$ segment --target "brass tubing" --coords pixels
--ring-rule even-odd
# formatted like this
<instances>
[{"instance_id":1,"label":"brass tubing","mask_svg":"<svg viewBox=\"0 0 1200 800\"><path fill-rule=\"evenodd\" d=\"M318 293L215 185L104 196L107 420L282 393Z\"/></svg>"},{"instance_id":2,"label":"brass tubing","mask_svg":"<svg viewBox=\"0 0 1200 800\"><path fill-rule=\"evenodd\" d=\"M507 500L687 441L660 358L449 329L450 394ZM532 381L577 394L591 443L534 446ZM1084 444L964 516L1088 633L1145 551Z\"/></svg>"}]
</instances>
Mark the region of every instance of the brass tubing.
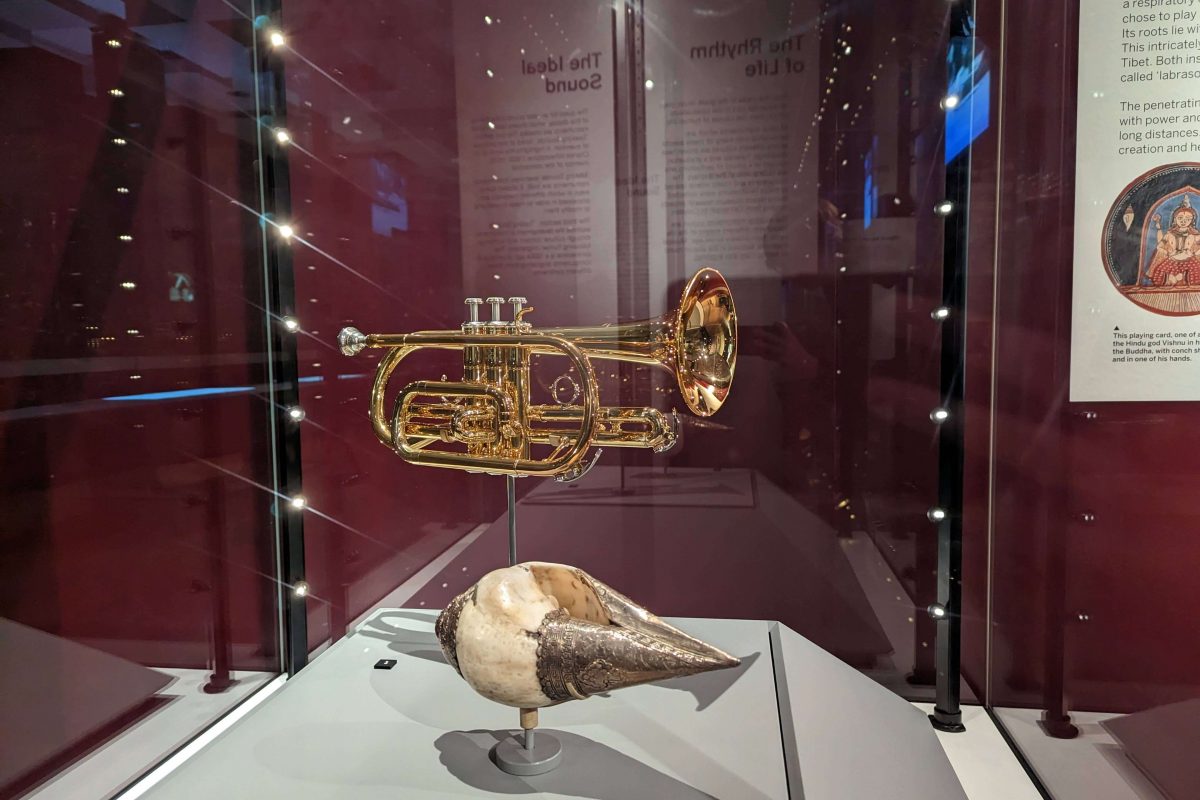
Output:
<instances>
[{"instance_id":1,"label":"brass tubing","mask_svg":"<svg viewBox=\"0 0 1200 800\"><path fill-rule=\"evenodd\" d=\"M667 449L675 443L677 437L673 422L664 414L656 409L645 407L601 407L599 420L593 435L593 444L615 447L643 447L661 451ZM551 406L542 405L529 407L529 420L536 421L572 422L578 419L580 412L577 406ZM530 428L528 434L530 443L555 445L555 439L575 435L574 430L561 431L555 428ZM630 431L625 428L626 424L644 425L646 429Z\"/></svg>"},{"instance_id":2,"label":"brass tubing","mask_svg":"<svg viewBox=\"0 0 1200 800\"><path fill-rule=\"evenodd\" d=\"M492 443L500 440L502 422L512 416L511 401L502 391L491 386L461 382L419 381L410 384L401 390L394 403L392 429L396 434L392 444L403 457L408 440L402 422L412 417L411 405L413 397L434 395L475 399L491 400L495 409L485 419L492 424L493 430L489 432L461 431L455 424L459 413L450 420L449 432L452 440L462 443ZM485 408L462 408L460 414L484 414Z\"/></svg>"},{"instance_id":3,"label":"brass tubing","mask_svg":"<svg viewBox=\"0 0 1200 800\"><path fill-rule=\"evenodd\" d=\"M687 408L702 418L717 412L729 394L736 364L737 316L727 282L715 269L702 268L686 283L678 308L657 318L615 325L534 330L522 320L521 298L511 298L519 312L511 323L501 322L495 307L492 323L477 323L477 314L459 330L427 331L405 334L365 334L350 326L338 332L338 348L350 357L369 347L389 350L377 366L370 397L370 416L376 437L412 463L516 476L529 475L575 478L586 471L585 453L594 444L622 447L647 447L661 453L677 441L677 418L651 408L601 407L592 358L662 367L673 374ZM385 408L388 382L401 360L420 348L463 350L463 382L455 384L444 381L412 384L398 396L390 418ZM563 408L530 405L530 361L532 354L568 357L580 379L581 404ZM531 444L552 447L551 456L536 460L528 456ZM427 447L437 442L457 445L466 452ZM474 312L481 301L470 297L468 303Z\"/></svg>"},{"instance_id":4,"label":"brass tubing","mask_svg":"<svg viewBox=\"0 0 1200 800\"><path fill-rule=\"evenodd\" d=\"M598 392L594 373L588 360L577 346L563 338L541 334L465 334L458 331L429 331L409 334L373 334L365 336L365 346L391 349L378 366L371 393L371 418L377 437L411 463L440 467L483 471L495 474L549 476L560 474L581 462L589 447L599 413ZM421 450L407 446L403 436L396 436L402 406L398 402L392 420L386 416L385 399L387 381L399 363L413 351L420 348L459 350L470 346L517 347L531 353L563 355L572 362L583 383L580 427L575 439L562 455L548 459L515 458ZM427 386L449 386L445 383L428 382ZM433 393L445 395L450 392L434 390ZM476 386L464 383L457 386Z\"/></svg>"}]
</instances>

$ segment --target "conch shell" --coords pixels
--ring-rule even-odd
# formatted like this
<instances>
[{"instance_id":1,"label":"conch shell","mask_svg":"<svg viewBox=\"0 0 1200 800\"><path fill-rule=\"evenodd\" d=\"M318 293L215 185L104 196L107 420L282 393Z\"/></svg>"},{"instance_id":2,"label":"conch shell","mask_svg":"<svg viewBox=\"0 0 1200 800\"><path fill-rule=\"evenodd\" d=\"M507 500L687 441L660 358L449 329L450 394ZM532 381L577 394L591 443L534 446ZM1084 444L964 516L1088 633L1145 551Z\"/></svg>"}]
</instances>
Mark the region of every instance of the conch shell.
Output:
<instances>
[{"instance_id":1,"label":"conch shell","mask_svg":"<svg viewBox=\"0 0 1200 800\"><path fill-rule=\"evenodd\" d=\"M452 600L437 618L435 630L446 659L481 696L508 706L530 709L667 678L733 667L741 663L737 658L683 633L580 569L562 564L530 562L492 571Z\"/></svg>"}]
</instances>

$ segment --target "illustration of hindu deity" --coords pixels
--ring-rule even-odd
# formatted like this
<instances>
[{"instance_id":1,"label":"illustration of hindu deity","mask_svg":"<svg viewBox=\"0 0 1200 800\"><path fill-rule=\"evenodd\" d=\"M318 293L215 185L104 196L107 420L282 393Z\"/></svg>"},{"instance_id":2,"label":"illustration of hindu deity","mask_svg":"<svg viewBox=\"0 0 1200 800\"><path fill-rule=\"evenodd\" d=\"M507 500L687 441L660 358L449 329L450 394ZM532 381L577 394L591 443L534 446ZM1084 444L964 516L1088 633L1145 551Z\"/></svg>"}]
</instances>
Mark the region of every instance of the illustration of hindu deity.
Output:
<instances>
[{"instance_id":1,"label":"illustration of hindu deity","mask_svg":"<svg viewBox=\"0 0 1200 800\"><path fill-rule=\"evenodd\" d=\"M1165 315L1200 315L1200 229L1197 225L1200 209L1200 164L1181 163L1163 166L1140 177L1114 202L1107 218L1103 241L1103 256L1106 269L1114 285L1127 299L1152 312Z\"/></svg>"},{"instance_id":2,"label":"illustration of hindu deity","mask_svg":"<svg viewBox=\"0 0 1200 800\"><path fill-rule=\"evenodd\" d=\"M1145 283L1159 287L1200 287L1200 230L1196 229L1197 212L1191 206L1189 196L1185 193L1182 200L1171 214L1169 227L1163 232L1161 214L1156 214L1152 217L1155 245L1145 270Z\"/></svg>"}]
</instances>

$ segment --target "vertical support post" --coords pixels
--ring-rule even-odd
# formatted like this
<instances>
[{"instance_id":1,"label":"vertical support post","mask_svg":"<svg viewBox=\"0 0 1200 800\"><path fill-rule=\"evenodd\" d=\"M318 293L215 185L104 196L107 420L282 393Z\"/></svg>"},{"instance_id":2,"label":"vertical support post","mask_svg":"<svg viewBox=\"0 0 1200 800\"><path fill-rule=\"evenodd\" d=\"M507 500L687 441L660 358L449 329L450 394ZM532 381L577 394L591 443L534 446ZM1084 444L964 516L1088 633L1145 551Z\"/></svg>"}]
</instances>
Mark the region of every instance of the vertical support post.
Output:
<instances>
[{"instance_id":1,"label":"vertical support post","mask_svg":"<svg viewBox=\"0 0 1200 800\"><path fill-rule=\"evenodd\" d=\"M942 327L940 374L941 405L931 413L931 419L938 428L938 504L930 513L930 519L937 524L938 538L937 601L929 610L935 621L935 707L930 719L936 729L951 732L964 732L960 703L962 516L964 457L964 395L966 344L966 304L971 146L967 147L946 164L946 194L935 210L945 218L943 260L942 305L933 315ZM951 9L950 46L974 51L974 5L972 0L961 0ZM955 96L955 103L942 102L948 112L970 95L973 84L949 88L946 97ZM950 59L948 74L953 79L957 59Z\"/></svg>"},{"instance_id":2,"label":"vertical support post","mask_svg":"<svg viewBox=\"0 0 1200 800\"><path fill-rule=\"evenodd\" d=\"M527 751L532 751L535 747L535 730L538 724L538 708L522 708L520 711L520 724L523 731L523 748Z\"/></svg>"},{"instance_id":3,"label":"vertical support post","mask_svg":"<svg viewBox=\"0 0 1200 800\"><path fill-rule=\"evenodd\" d=\"M506 476L507 500L508 537L509 557L509 566L517 564L516 518L515 476Z\"/></svg>"},{"instance_id":4,"label":"vertical support post","mask_svg":"<svg viewBox=\"0 0 1200 800\"><path fill-rule=\"evenodd\" d=\"M209 590L212 621L212 671L201 690L208 694L222 693L237 683L233 678L231 606L227 544L228 519L221 477L213 476L207 481L206 518L211 580ZM203 305L203 318L197 336L203 343L204 352L219 353L219 327L215 287L218 283L214 274L210 239L198 232L212 230L203 184L198 180L191 184L192 217L196 225L190 240L193 253L196 286L203 287L208 298ZM188 110L184 116L187 132L183 145L189 173L201 179L207 178L207 171L205 128L200 113ZM220 402L207 409L202 419L204 442L219 442L225 423ZM216 365L204 368L205 385L217 385L219 381Z\"/></svg>"},{"instance_id":5,"label":"vertical support post","mask_svg":"<svg viewBox=\"0 0 1200 800\"><path fill-rule=\"evenodd\" d=\"M290 677L306 664L308 652L304 538L304 503L291 502L302 495L300 428L289 417L289 409L299 406L297 337L304 326L296 316L293 265L289 241L282 226L291 224L290 176L284 142L277 139L277 132L286 129L286 97L284 65L288 45L272 42L272 33L284 33L281 0L259 0L254 21L254 50L256 82L257 128L263 222L264 270L268 347L270 426L273 435L274 503L277 537L277 563L280 592L283 668Z\"/></svg>"},{"instance_id":6,"label":"vertical support post","mask_svg":"<svg viewBox=\"0 0 1200 800\"><path fill-rule=\"evenodd\" d=\"M614 119L616 195L617 314L621 320L642 319L650 316L650 296L648 225L645 65L644 60L644 0L620 0L613 4L613 33ZM653 377L653 371L639 370L634 364L619 362L616 369L621 379L618 387L620 402L624 405L636 404L634 398L643 395ZM619 460L623 465L626 458L623 454Z\"/></svg>"},{"instance_id":7,"label":"vertical support post","mask_svg":"<svg viewBox=\"0 0 1200 800\"><path fill-rule=\"evenodd\" d=\"M1036 476L1041 497L1039 523L1043 527L1046 552L1045 565L1043 623L1044 627L1043 704L1040 727L1053 738L1070 739L1080 735L1080 729L1072 722L1067 695L1068 641L1068 552L1072 533L1096 520L1091 512L1074 506L1070 482L1063 482L1059 476L1076 474L1077 460L1084 451L1077 443L1089 442L1096 431L1087 429L1099 418L1099 413L1068 403L1063 405L1062 415L1066 445L1042 461ZM1069 195L1056 206L1060 235L1050 245L1060 263L1070 263L1073 245L1070 233L1074 223L1074 208ZM1061 374L1070 360L1069 318L1056 314L1052 329L1046 332L1052 342L1056 373ZM1079 41L1068 34L1055 56L1056 74L1070 74L1078 62ZM1075 153L1072 141L1063 136L1057 155L1056 172L1074 178ZM1062 4L1060 18L1053 23L1061 31L1079 31L1079 4ZM1070 300L1070 275L1054 282L1055 308ZM1075 110L1069 92L1057 123L1065 130L1067 117L1074 118Z\"/></svg>"}]
</instances>

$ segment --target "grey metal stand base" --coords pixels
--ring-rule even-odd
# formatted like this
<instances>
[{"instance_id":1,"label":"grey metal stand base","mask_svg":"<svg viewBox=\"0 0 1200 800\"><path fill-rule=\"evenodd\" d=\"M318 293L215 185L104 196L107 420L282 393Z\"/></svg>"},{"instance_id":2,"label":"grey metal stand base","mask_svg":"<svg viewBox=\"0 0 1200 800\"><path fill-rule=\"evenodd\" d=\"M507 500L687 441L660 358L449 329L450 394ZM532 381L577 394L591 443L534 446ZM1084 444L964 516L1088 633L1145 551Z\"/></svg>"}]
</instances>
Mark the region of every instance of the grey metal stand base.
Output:
<instances>
[{"instance_id":1,"label":"grey metal stand base","mask_svg":"<svg viewBox=\"0 0 1200 800\"><path fill-rule=\"evenodd\" d=\"M562 746L555 736L542 732L535 733L531 730L525 732L523 736L514 734L500 741L492 750L492 756L495 764L503 771L518 776L529 776L542 774L554 770L562 761ZM526 747L525 737L528 737L529 747Z\"/></svg>"}]
</instances>

